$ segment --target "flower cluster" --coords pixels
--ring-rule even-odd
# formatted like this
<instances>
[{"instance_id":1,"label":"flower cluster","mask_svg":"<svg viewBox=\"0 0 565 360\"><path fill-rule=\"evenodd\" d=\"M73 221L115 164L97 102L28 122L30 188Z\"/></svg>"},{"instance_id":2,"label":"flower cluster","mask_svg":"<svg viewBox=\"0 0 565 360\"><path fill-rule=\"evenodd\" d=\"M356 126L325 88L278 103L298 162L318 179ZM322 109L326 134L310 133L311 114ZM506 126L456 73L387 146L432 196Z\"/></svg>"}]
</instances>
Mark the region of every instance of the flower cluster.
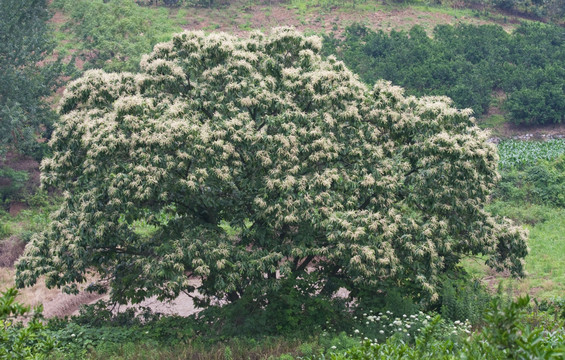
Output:
<instances>
[{"instance_id":1,"label":"flower cluster","mask_svg":"<svg viewBox=\"0 0 565 360\"><path fill-rule=\"evenodd\" d=\"M357 323L347 333L348 338L355 339L362 344L368 342L372 344L383 343L388 339L392 337L396 337L404 343L412 343L416 337L420 336L428 329L432 329L438 336L449 337L467 338L472 332L472 327L469 321L448 321L433 313L427 313L419 312L415 314L397 316L390 311L378 312L369 311L361 316L355 316L353 320ZM340 341L340 337L335 337L332 327L328 326L322 333L322 337L329 339L330 342L337 342L339 346L335 345L329 346L330 352L335 351L342 351L342 343L349 344L350 342Z\"/></svg>"},{"instance_id":2,"label":"flower cluster","mask_svg":"<svg viewBox=\"0 0 565 360\"><path fill-rule=\"evenodd\" d=\"M438 314L434 314L419 312L415 314L408 315L404 314L399 316L395 315L390 311L375 313L369 310L369 313L365 313L358 319L359 323L352 329L351 333L355 336L366 340L368 339L377 342L392 336L400 336L407 340L416 336L427 326L434 320L437 321ZM458 336L471 333L471 323L467 320L463 322L458 320L454 322L449 322L444 320L440 320L440 328L443 333Z\"/></svg>"}]
</instances>

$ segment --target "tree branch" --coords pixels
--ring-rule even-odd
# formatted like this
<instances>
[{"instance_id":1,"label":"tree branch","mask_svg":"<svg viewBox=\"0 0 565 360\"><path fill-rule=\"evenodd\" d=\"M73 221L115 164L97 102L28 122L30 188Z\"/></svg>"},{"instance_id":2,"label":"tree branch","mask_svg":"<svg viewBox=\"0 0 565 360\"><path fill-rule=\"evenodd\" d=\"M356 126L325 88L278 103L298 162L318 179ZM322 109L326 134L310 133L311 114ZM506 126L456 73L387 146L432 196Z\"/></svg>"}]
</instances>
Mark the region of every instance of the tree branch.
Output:
<instances>
[{"instance_id":1,"label":"tree branch","mask_svg":"<svg viewBox=\"0 0 565 360\"><path fill-rule=\"evenodd\" d=\"M314 255L308 255L303 261L293 272L297 273L298 272L302 272L311 262L315 257Z\"/></svg>"}]
</instances>

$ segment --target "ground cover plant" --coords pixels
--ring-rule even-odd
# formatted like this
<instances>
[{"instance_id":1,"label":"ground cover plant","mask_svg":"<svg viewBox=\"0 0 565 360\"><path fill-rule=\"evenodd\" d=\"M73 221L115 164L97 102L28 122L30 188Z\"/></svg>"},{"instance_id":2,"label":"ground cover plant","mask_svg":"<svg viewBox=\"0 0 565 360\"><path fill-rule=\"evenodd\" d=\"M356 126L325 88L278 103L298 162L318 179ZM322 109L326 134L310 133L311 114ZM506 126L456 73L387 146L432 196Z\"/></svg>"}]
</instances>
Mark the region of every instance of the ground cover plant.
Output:
<instances>
[{"instance_id":1,"label":"ground cover plant","mask_svg":"<svg viewBox=\"0 0 565 360\"><path fill-rule=\"evenodd\" d=\"M11 288L0 294L0 358L5 359L44 359L55 347L55 342L45 330L45 326L36 315L40 313L42 309L35 309L33 318L24 326L18 317L24 316L30 312L30 308L22 305L15 301L17 290Z\"/></svg>"},{"instance_id":2,"label":"ground cover plant","mask_svg":"<svg viewBox=\"0 0 565 360\"><path fill-rule=\"evenodd\" d=\"M560 359L565 351L565 335L562 318L540 311L527 297L513 301L500 293L493 297L485 307L479 322L472 326L469 321L451 321L437 314L418 312L409 315L390 311L368 311L362 314L350 314L351 328L339 330L329 325L306 337L248 337L242 335L225 339L207 335L195 335L193 331L198 328L206 329L208 323L205 319L165 317L150 315L142 321L131 311L116 315L101 308L92 308L80 315L71 319L50 321L48 325L33 329L29 326L25 331L35 331L36 337L30 340L37 342L49 339L51 346L34 348L36 355L49 354L52 359L182 359L190 358L209 359L238 359L242 358L273 359L340 359L344 358L415 359L437 358L442 359L488 359L527 358ZM107 313L100 318L98 311ZM8 345L0 342L0 348ZM478 323L480 330L475 332Z\"/></svg>"},{"instance_id":3,"label":"ground cover plant","mask_svg":"<svg viewBox=\"0 0 565 360\"><path fill-rule=\"evenodd\" d=\"M525 259L528 276L523 280L518 282L510 281L502 276L497 277L501 282L512 284L516 292L523 294L528 293L534 295L539 299L559 299L564 291L562 279L565 273L560 258L565 250L562 246L563 233L565 229L564 196L565 190L565 171L564 164L565 156L561 152L562 140L547 142L530 142L518 143L511 141L499 143L501 162L501 180L493 193L492 200L488 207L491 212L507 217L528 228L530 234L529 243L530 253ZM483 268L474 274L484 277L487 272Z\"/></svg>"},{"instance_id":4,"label":"ground cover plant","mask_svg":"<svg viewBox=\"0 0 565 360\"><path fill-rule=\"evenodd\" d=\"M496 298L484 316L486 324L479 333L472 334L467 327L457 324L451 332L440 328L446 325L439 316L434 318L410 339L406 326L395 334L384 341L366 339L362 345L355 346L344 352L331 353L330 359L513 359L561 359L565 354L565 333L556 322L548 326L539 326L531 327L524 320L530 298L521 298L514 302L504 303ZM400 319L396 319L395 324L401 323Z\"/></svg>"},{"instance_id":5,"label":"ground cover plant","mask_svg":"<svg viewBox=\"0 0 565 360\"><path fill-rule=\"evenodd\" d=\"M521 13L527 16L533 17L534 19L554 21L554 22L562 24L565 20L565 5L562 0L553 0L541 2L537 1L521 0L494 0L490 1L486 1L481 4L484 6L489 6L493 8L499 9L506 13ZM472 7L475 2L472 0L464 1L467 5Z\"/></svg>"}]
</instances>

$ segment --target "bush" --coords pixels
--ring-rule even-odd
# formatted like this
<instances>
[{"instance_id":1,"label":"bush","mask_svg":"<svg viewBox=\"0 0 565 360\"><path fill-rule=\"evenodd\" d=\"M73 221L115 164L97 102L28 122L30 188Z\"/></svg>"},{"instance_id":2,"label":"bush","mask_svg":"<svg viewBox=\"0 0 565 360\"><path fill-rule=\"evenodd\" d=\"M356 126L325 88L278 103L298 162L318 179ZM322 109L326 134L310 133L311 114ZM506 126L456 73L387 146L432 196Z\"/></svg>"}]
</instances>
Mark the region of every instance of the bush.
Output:
<instances>
[{"instance_id":1,"label":"bush","mask_svg":"<svg viewBox=\"0 0 565 360\"><path fill-rule=\"evenodd\" d=\"M502 171L502 178L493 194L495 199L517 203L524 203L537 204L546 206L565 207L565 155L561 155L551 160L540 160L535 163L527 165L521 169L507 169Z\"/></svg>"},{"instance_id":2,"label":"bush","mask_svg":"<svg viewBox=\"0 0 565 360\"><path fill-rule=\"evenodd\" d=\"M253 337L260 337L274 335L299 336L308 336L326 326L332 326L337 330L346 329L351 320L347 313L349 309L344 299L337 298L329 299L325 296L314 295L309 283L303 280L295 280L283 285L285 291L281 291L276 296L269 294L265 295L271 300L263 307L258 307L253 299L244 298L235 303L216 307L210 307L197 315L200 325L196 332L200 334L212 337L248 336Z\"/></svg>"},{"instance_id":3,"label":"bush","mask_svg":"<svg viewBox=\"0 0 565 360\"><path fill-rule=\"evenodd\" d=\"M168 11L162 8L158 9L138 6L133 0L55 0L53 6L64 11L70 18L64 28L71 33L72 37L77 43L75 47L80 51L80 55L86 61L85 68L102 68L114 71L128 71L137 70L141 55L150 51L155 44L171 37L173 33L179 30L168 17Z\"/></svg>"},{"instance_id":4,"label":"bush","mask_svg":"<svg viewBox=\"0 0 565 360\"><path fill-rule=\"evenodd\" d=\"M33 318L25 325L15 320L15 317L24 316L31 310L15 301L17 294L15 289L11 288L0 294L0 359L20 360L27 359L44 359L51 353L55 347L55 341L48 333L39 319L41 308L36 309Z\"/></svg>"},{"instance_id":5,"label":"bush","mask_svg":"<svg viewBox=\"0 0 565 360\"><path fill-rule=\"evenodd\" d=\"M0 186L0 199L2 204L18 198L20 196L19 191L24 188L29 178L29 174L25 171L17 171L11 168L7 167L2 167L0 170L0 184L3 186Z\"/></svg>"},{"instance_id":6,"label":"bush","mask_svg":"<svg viewBox=\"0 0 565 360\"><path fill-rule=\"evenodd\" d=\"M443 283L439 303L440 312L443 318L453 321L470 321L471 324L476 325L480 324L483 318L485 310L487 309L492 299L492 295L489 294L479 280L471 280L464 278L456 280L446 279Z\"/></svg>"},{"instance_id":7,"label":"bush","mask_svg":"<svg viewBox=\"0 0 565 360\"><path fill-rule=\"evenodd\" d=\"M506 304L498 298L494 299L492 305L486 313L484 319L487 326L483 328L480 334L471 342L466 351L472 357L480 357L495 359L503 358L530 359L542 357L546 359L558 359L565 356L565 341L565 332L561 331L555 332L548 331L542 327L531 328L525 322L525 313L530 301L528 296Z\"/></svg>"},{"instance_id":8,"label":"bush","mask_svg":"<svg viewBox=\"0 0 565 360\"><path fill-rule=\"evenodd\" d=\"M482 321L485 325L480 332L470 335L469 329L463 328L459 331L443 326L444 322L439 316L434 318L414 336L412 340L406 341L405 335L396 334L383 341L366 339L361 346L355 346L342 353L331 353L331 359L437 359L441 360L466 359L561 359L565 354L565 332L562 328L557 330L538 325L533 327L528 326L526 312L529 302L529 298L521 298L514 302L507 302L495 297L487 308Z\"/></svg>"},{"instance_id":9,"label":"bush","mask_svg":"<svg viewBox=\"0 0 565 360\"><path fill-rule=\"evenodd\" d=\"M175 316L162 317L158 314L149 313L147 310L138 315L134 309L119 313L115 313L105 304L101 302L95 305L81 307L80 315L74 316L69 319L51 319L48 324L47 332L57 343L57 353L59 357L72 359L83 358L88 353L94 351L103 353L112 350L120 349L124 347L132 347L136 348L141 344L157 348L169 348L184 344L189 340L194 338L194 319Z\"/></svg>"}]
</instances>

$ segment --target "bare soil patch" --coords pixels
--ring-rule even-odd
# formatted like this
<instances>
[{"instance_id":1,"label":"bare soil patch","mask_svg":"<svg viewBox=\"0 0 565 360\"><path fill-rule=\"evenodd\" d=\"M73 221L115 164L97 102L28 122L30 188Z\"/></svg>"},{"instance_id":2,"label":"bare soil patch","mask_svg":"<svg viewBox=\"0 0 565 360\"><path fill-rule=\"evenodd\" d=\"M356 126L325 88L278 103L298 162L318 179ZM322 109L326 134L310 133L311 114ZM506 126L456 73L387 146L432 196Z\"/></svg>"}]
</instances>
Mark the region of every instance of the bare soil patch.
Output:
<instances>
[{"instance_id":1,"label":"bare soil patch","mask_svg":"<svg viewBox=\"0 0 565 360\"><path fill-rule=\"evenodd\" d=\"M81 306L86 305L93 304L101 300L108 300L109 296L105 294L90 293L83 291L76 295L66 294L59 289L48 289L41 279L37 284L30 288L19 289L19 294L17 300L23 304L35 307L39 305L43 305L43 315L47 318L77 315ZM172 301L160 301L155 297L149 298L139 304L117 306L113 309L115 312L122 311L132 307L137 308L149 308L154 312L166 315L171 315L188 316L202 310L196 307L191 297L186 294L182 294ZM8 267L0 267L0 292L14 286L15 269ZM199 280L193 280L195 286L199 286Z\"/></svg>"},{"instance_id":2,"label":"bare soil patch","mask_svg":"<svg viewBox=\"0 0 565 360\"><path fill-rule=\"evenodd\" d=\"M533 139L542 140L554 138L565 138L565 123L559 124L533 125L517 125L509 122L505 122L500 130L500 133L503 137L525 139Z\"/></svg>"},{"instance_id":3,"label":"bare soil patch","mask_svg":"<svg viewBox=\"0 0 565 360\"><path fill-rule=\"evenodd\" d=\"M67 20L66 16L60 11L55 11L51 19L50 20L51 23L55 24L60 25L64 24Z\"/></svg>"}]
</instances>

